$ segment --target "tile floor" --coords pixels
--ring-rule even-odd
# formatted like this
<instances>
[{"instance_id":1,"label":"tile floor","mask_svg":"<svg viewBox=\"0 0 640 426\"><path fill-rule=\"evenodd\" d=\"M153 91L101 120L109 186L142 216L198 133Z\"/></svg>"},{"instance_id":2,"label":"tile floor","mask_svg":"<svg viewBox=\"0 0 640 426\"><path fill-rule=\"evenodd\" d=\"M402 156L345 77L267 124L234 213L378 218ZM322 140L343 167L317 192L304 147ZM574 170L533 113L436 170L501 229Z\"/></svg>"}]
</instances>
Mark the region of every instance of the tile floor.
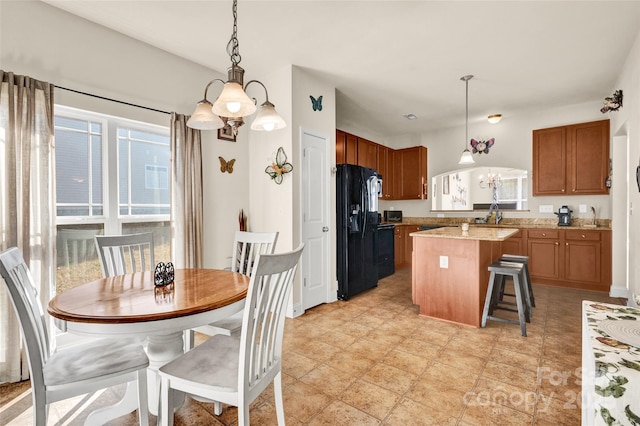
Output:
<instances>
[{"instance_id":1,"label":"tile floor","mask_svg":"<svg viewBox=\"0 0 640 426\"><path fill-rule=\"evenodd\" d=\"M297 319L287 319L284 343L283 378L285 413L288 425L548 425L580 425L581 303L582 299L624 304L624 300L608 298L606 294L534 285L536 306L532 320L527 329L528 337L521 337L519 326L489 321L486 329L475 329L418 317L418 307L411 304L411 270L404 269L379 282L379 286L347 301L318 306ZM124 389L120 387L100 393L53 404L50 413L49 425L81 425L91 409L115 402ZM0 425L31 425L31 397L28 383L0 386ZM188 399L175 416L176 425L236 425L236 408L226 406L221 417L214 416L212 404L201 403ZM251 406L251 423L258 425L277 424L272 391L270 387ZM111 423L115 425L135 425L134 414Z\"/></svg>"}]
</instances>

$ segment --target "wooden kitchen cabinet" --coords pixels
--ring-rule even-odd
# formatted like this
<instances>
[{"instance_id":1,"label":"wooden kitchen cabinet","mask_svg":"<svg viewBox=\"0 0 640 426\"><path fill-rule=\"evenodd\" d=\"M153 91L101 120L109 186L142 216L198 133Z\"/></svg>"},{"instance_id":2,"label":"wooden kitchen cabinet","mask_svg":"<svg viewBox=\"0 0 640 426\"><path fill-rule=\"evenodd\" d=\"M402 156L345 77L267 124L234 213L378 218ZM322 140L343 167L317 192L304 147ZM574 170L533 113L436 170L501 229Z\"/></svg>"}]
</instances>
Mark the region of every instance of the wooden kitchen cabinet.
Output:
<instances>
[{"instance_id":1,"label":"wooden kitchen cabinet","mask_svg":"<svg viewBox=\"0 0 640 426\"><path fill-rule=\"evenodd\" d=\"M376 169L383 179L382 195L379 199L389 200L393 199L393 183L394 179L393 172L393 149L380 145L378 147L378 164Z\"/></svg>"},{"instance_id":2,"label":"wooden kitchen cabinet","mask_svg":"<svg viewBox=\"0 0 640 426\"><path fill-rule=\"evenodd\" d=\"M517 234L514 235L502 242L502 254L522 255L526 255L526 248L522 246L524 246L522 235L523 234L522 230L518 230Z\"/></svg>"},{"instance_id":3,"label":"wooden kitchen cabinet","mask_svg":"<svg viewBox=\"0 0 640 426\"><path fill-rule=\"evenodd\" d=\"M417 146L415 147L395 150L393 154L394 162L394 187L393 189L394 199L402 200L421 199L427 199L428 192L427 175L427 148L423 146Z\"/></svg>"},{"instance_id":4,"label":"wooden kitchen cabinet","mask_svg":"<svg viewBox=\"0 0 640 426\"><path fill-rule=\"evenodd\" d=\"M533 196L558 195L608 194L609 190L605 183L609 173L609 165L610 127L609 120L601 120L592 122L582 123L545 129L534 130L532 143L533 151Z\"/></svg>"},{"instance_id":5,"label":"wooden kitchen cabinet","mask_svg":"<svg viewBox=\"0 0 640 426\"><path fill-rule=\"evenodd\" d=\"M527 241L530 274L532 277L532 281L536 282L533 277L551 280L559 280L561 276L560 269L561 262L560 255L560 231L549 229L539 230L528 230Z\"/></svg>"},{"instance_id":6,"label":"wooden kitchen cabinet","mask_svg":"<svg viewBox=\"0 0 640 426\"><path fill-rule=\"evenodd\" d=\"M361 166L377 170L378 164L377 156L378 152L378 144L363 138L357 137L357 164Z\"/></svg>"},{"instance_id":7,"label":"wooden kitchen cabinet","mask_svg":"<svg viewBox=\"0 0 640 426\"><path fill-rule=\"evenodd\" d=\"M413 238L409 235L414 232L420 231L420 225L403 225L405 250L404 253L405 260L404 265L408 266L412 266L413 260L412 256L413 252Z\"/></svg>"},{"instance_id":8,"label":"wooden kitchen cabinet","mask_svg":"<svg viewBox=\"0 0 640 426\"><path fill-rule=\"evenodd\" d=\"M340 130L336 130L336 164L349 164L358 165L358 137Z\"/></svg>"},{"instance_id":9,"label":"wooden kitchen cabinet","mask_svg":"<svg viewBox=\"0 0 640 426\"><path fill-rule=\"evenodd\" d=\"M396 269L404 266L405 251L405 247L402 226L400 225L395 225L394 242L394 262Z\"/></svg>"},{"instance_id":10,"label":"wooden kitchen cabinet","mask_svg":"<svg viewBox=\"0 0 640 426\"><path fill-rule=\"evenodd\" d=\"M546 284L587 290L602 291L609 291L612 277L611 268L612 261L611 254L611 231L607 230L561 229L528 229L527 234L527 244L531 278L534 283Z\"/></svg>"}]
</instances>

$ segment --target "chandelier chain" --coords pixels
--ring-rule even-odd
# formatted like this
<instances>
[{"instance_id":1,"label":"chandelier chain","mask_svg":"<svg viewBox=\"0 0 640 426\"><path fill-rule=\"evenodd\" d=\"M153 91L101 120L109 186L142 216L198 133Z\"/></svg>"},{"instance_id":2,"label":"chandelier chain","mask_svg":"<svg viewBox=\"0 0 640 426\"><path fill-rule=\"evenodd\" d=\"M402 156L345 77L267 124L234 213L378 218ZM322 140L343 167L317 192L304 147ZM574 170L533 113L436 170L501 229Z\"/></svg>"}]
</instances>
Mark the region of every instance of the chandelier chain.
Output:
<instances>
[{"instance_id":1,"label":"chandelier chain","mask_svg":"<svg viewBox=\"0 0 640 426\"><path fill-rule=\"evenodd\" d=\"M232 9L233 11L233 30L232 35L227 45L227 53L229 54L231 61L234 66L238 65L241 61L241 56L239 52L239 42L237 36L237 0L234 0Z\"/></svg>"}]
</instances>

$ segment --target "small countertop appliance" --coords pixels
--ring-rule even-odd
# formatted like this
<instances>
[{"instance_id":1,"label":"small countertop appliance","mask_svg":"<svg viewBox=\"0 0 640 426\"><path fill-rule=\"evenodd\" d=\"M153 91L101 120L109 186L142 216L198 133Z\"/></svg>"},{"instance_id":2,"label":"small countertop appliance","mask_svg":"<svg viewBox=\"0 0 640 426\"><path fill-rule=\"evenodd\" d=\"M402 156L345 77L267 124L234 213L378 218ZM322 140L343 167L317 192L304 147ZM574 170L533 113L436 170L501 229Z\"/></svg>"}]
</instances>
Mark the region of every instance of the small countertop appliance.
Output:
<instances>
[{"instance_id":1,"label":"small countertop appliance","mask_svg":"<svg viewBox=\"0 0 640 426\"><path fill-rule=\"evenodd\" d=\"M570 210L568 206L564 205L559 208L558 212L554 213L558 216L558 226L570 226L571 224L571 216L572 210Z\"/></svg>"}]
</instances>

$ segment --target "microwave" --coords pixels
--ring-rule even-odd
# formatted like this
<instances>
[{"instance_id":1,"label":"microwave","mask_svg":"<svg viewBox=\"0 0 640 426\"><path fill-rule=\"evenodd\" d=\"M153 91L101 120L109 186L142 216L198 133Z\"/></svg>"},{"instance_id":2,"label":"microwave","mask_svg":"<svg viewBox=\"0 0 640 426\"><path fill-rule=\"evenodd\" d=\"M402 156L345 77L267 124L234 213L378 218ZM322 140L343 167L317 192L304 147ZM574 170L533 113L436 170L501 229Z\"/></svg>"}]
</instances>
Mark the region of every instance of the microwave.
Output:
<instances>
[{"instance_id":1,"label":"microwave","mask_svg":"<svg viewBox=\"0 0 640 426\"><path fill-rule=\"evenodd\" d=\"M389 210L385 210L383 213L384 221L387 222L397 223L402 222L402 211Z\"/></svg>"}]
</instances>

